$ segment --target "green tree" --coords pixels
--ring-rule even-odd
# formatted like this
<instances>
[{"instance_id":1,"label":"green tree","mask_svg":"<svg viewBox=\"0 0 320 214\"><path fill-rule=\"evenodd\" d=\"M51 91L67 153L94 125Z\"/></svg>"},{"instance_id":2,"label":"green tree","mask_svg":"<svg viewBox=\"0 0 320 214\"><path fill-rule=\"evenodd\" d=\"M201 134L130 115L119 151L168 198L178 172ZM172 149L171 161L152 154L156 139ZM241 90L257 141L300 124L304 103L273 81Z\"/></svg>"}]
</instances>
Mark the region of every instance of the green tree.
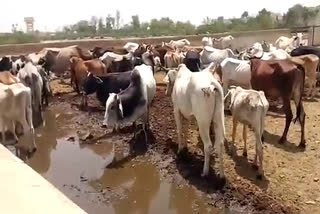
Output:
<instances>
[{"instance_id":1,"label":"green tree","mask_svg":"<svg viewBox=\"0 0 320 214\"><path fill-rule=\"evenodd\" d=\"M104 20L100 17L98 21L98 33L101 34L104 32L105 27L103 21Z\"/></svg>"},{"instance_id":2,"label":"green tree","mask_svg":"<svg viewBox=\"0 0 320 214\"><path fill-rule=\"evenodd\" d=\"M110 31L113 29L114 29L115 22L115 18L113 17L109 14L108 15L106 18L106 29Z\"/></svg>"},{"instance_id":3,"label":"green tree","mask_svg":"<svg viewBox=\"0 0 320 214\"><path fill-rule=\"evenodd\" d=\"M140 23L139 16L138 15L134 15L133 17L132 15L132 20L131 24L133 28L133 30L137 30L140 29Z\"/></svg>"},{"instance_id":4,"label":"green tree","mask_svg":"<svg viewBox=\"0 0 320 214\"><path fill-rule=\"evenodd\" d=\"M260 11L259 12L256 18L258 23L259 24L261 29L269 29L274 27L274 21L271 16L271 12L267 11L265 8Z\"/></svg>"},{"instance_id":5,"label":"green tree","mask_svg":"<svg viewBox=\"0 0 320 214\"><path fill-rule=\"evenodd\" d=\"M249 14L248 11L244 11L241 16L242 19L244 19L248 18Z\"/></svg>"}]
</instances>

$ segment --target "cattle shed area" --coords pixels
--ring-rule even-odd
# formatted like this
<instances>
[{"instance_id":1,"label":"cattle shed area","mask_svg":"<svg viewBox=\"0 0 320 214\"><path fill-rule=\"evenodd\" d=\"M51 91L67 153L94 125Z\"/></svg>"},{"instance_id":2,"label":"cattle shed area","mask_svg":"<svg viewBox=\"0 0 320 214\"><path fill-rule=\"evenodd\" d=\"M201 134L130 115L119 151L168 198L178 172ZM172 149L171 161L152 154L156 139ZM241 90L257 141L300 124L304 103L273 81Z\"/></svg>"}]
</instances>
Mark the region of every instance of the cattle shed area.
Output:
<instances>
[{"instance_id":1,"label":"cattle shed area","mask_svg":"<svg viewBox=\"0 0 320 214\"><path fill-rule=\"evenodd\" d=\"M161 42L168 42L171 40L176 40L186 38L190 41L193 46L201 46L201 39L205 36L220 37L230 35L230 33L221 33L217 34L195 35L178 37L178 36L157 37L147 38L132 38L109 40L99 40L94 39L90 40L79 40L58 42L42 43L32 44L10 45L0 45L0 56L4 55L27 54L39 51L47 47L53 47L60 48L68 46L77 45L82 48L89 50L96 46L103 47L103 48L110 47L121 47L128 42L133 42L151 44L161 44ZM286 36L291 37L291 33L289 29L277 29L275 30L271 30L251 31L231 33L231 34L235 39L233 42L232 46L240 50L247 47L251 45L255 42L260 42L263 40L273 43L278 38L281 36Z\"/></svg>"},{"instance_id":2,"label":"cattle shed area","mask_svg":"<svg viewBox=\"0 0 320 214\"><path fill-rule=\"evenodd\" d=\"M148 134L149 142L145 143L143 130L138 123L137 139L133 139L133 126L122 126L118 134L113 132L111 127L106 128L102 126L105 110L98 101L95 94L88 96L88 106L85 110L80 108L81 98L70 85L70 78L63 83L56 79L50 82L53 92L49 105L44 112L44 124L36 128L36 136L37 152L29 153L30 143L27 137L22 136L18 146L9 146L9 150L14 153L18 150L23 161L55 187L49 185L53 193L64 194L74 203L82 209L75 213L84 212L98 214L126 214L130 213L153 214L161 213L188 214L198 213L203 214L320 214L320 134L319 130L320 118L320 104L319 87L315 99L303 99L306 116L305 134L306 138L306 148L298 147L300 139L300 123L291 124L287 141L283 144L278 143L285 125L285 117L282 110L282 105L276 101L272 102L265 120L264 144L263 144L265 176L261 180L257 178L257 171L253 166L255 150L255 136L249 128L247 143L248 157L243 157L242 125L238 125L236 141L232 143L232 116L225 111L226 140L223 147L226 182L217 178L219 162L215 150L212 148L209 175L206 179L200 176L204 162L203 145L200 138L196 121L192 120L189 129L187 151L180 156L177 155L178 146L175 122L171 97L165 95L166 86L163 80L165 72L156 72L155 77L157 84L157 91L150 110L150 130ZM129 41L156 44L181 37L160 37L155 38L116 40L96 40L0 46L0 55L23 54L39 51L45 47L64 47L76 44L85 49L91 49L95 46L108 47L120 47ZM233 42L234 47L240 49L250 46L254 42L264 40L272 43L280 36L290 36L290 31L285 29L231 34L236 38ZM26 179L21 175L21 186L14 184L20 181L2 178L3 184L7 192L11 191L10 186L21 188L16 190L25 193L23 188L33 183L36 179L26 185ZM36 208L41 208L41 199L50 200L44 196L35 194L39 185L31 185L30 195L23 195L27 199L38 198L33 201L40 205ZM186 37L193 46L200 46L202 36ZM1 168L0 173L15 174L9 164ZM26 168L34 174L32 170L21 161L16 159L21 168ZM2 160L2 147L0 147L0 163L6 165ZM293 116L296 115L294 104L292 103ZM3 149L6 156L14 157ZM11 213L2 211L0 205L0 213ZM45 208L42 213L49 213ZM40 179L39 175L31 175ZM219 37L225 34L213 35Z\"/></svg>"}]
</instances>

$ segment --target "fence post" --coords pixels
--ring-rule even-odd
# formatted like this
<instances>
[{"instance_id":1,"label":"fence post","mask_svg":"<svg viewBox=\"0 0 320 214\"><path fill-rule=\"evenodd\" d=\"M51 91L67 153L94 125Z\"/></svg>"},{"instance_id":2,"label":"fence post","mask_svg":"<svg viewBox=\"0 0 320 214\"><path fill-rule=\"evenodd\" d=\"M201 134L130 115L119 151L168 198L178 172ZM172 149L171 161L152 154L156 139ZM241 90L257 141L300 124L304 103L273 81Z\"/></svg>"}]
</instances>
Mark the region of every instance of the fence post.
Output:
<instances>
[{"instance_id":1,"label":"fence post","mask_svg":"<svg viewBox=\"0 0 320 214\"><path fill-rule=\"evenodd\" d=\"M315 27L313 24L312 31L312 46L314 46L314 41L315 31Z\"/></svg>"}]
</instances>

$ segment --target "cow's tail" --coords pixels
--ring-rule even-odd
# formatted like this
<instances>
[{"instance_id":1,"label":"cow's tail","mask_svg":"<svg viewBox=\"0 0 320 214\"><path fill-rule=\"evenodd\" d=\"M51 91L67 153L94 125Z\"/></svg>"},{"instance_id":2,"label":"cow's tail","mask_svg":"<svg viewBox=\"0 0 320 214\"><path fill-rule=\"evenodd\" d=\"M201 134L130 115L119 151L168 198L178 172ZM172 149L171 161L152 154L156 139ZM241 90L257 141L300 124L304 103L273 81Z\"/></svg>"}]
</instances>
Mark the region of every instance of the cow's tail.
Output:
<instances>
[{"instance_id":1,"label":"cow's tail","mask_svg":"<svg viewBox=\"0 0 320 214\"><path fill-rule=\"evenodd\" d=\"M222 87L218 82L218 81L215 80L211 82L211 87L210 85L211 91L211 92L215 91L215 102L214 111L213 118L214 116L214 121L218 121L217 122L213 124L216 126L221 126L221 129L223 133L223 138L225 138L225 126L224 117L225 119L224 110L224 95Z\"/></svg>"},{"instance_id":2,"label":"cow's tail","mask_svg":"<svg viewBox=\"0 0 320 214\"><path fill-rule=\"evenodd\" d=\"M302 116L304 116L304 111L302 103L302 99L304 91L305 83L305 72L304 67L299 64L297 64L297 70L299 78L296 80L299 84L300 88L299 89L299 102L297 106L296 114L296 118L294 120L294 124L299 119L300 123L303 121L300 118ZM302 81L302 82L300 81L301 79Z\"/></svg>"}]
</instances>

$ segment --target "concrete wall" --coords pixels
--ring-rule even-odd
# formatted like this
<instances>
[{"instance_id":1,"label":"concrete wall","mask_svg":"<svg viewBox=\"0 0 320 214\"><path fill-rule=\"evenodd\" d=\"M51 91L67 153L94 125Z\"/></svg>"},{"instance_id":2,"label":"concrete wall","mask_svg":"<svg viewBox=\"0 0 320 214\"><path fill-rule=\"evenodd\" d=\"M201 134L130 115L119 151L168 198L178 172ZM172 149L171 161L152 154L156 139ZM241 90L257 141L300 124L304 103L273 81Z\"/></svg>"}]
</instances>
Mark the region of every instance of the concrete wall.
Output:
<instances>
[{"instance_id":1,"label":"concrete wall","mask_svg":"<svg viewBox=\"0 0 320 214\"><path fill-rule=\"evenodd\" d=\"M205 35L179 36L154 37L146 38L130 38L114 40L78 40L58 42L46 43L27 44L13 45L4 45L0 46L0 56L4 55L25 54L35 52L37 52L46 47L55 47L59 48L68 46L73 45L78 45L82 48L89 49L93 48L94 46L107 47L118 47L122 46L127 42L143 42L149 44L159 44L163 41L177 40L182 38L186 38L190 41L192 46L197 46L201 45L201 40L203 36L219 37L232 34L235 38L233 47L239 49L247 47L251 45L255 42L265 40L268 42L274 43L277 38L281 36L291 36L289 29L277 29L273 30L251 31L232 33L211 34Z\"/></svg>"}]
</instances>

